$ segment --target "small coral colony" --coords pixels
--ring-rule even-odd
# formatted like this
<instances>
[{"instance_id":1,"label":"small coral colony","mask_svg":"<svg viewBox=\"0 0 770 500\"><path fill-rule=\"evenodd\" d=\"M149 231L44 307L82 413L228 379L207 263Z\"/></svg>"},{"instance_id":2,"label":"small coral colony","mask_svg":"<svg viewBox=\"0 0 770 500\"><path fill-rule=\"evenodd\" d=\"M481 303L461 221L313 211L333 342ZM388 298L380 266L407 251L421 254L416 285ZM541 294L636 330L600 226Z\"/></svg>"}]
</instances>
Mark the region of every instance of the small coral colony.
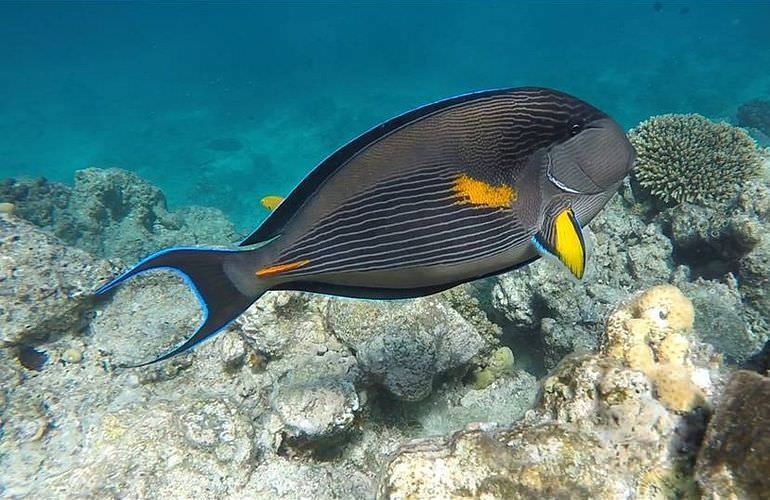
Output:
<instances>
[{"instance_id":1,"label":"small coral colony","mask_svg":"<svg viewBox=\"0 0 770 500\"><path fill-rule=\"evenodd\" d=\"M630 132L630 139L637 152L635 178L644 189L663 202L673 204L688 202L701 204L727 201L745 181L759 174L762 159L751 137L743 130L724 123L715 123L697 114L675 115L655 116L643 122Z\"/></svg>"}]
</instances>

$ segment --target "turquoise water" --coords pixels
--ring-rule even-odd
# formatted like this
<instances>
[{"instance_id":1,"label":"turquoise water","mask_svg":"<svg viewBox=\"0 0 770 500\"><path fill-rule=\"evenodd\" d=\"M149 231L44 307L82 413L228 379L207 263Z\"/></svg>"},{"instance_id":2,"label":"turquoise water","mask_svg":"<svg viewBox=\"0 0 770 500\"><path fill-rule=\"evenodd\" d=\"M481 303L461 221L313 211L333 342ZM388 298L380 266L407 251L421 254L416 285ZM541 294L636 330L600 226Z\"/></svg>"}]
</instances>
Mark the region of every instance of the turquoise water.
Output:
<instances>
[{"instance_id":1,"label":"turquoise water","mask_svg":"<svg viewBox=\"0 0 770 500\"><path fill-rule=\"evenodd\" d=\"M347 3L277 5L234 3L57 3L0 3L0 176L40 176L71 183L73 171L90 166L132 169L163 189L173 207L194 203L222 208L242 229L254 226L265 215L257 200L268 194L285 194L321 159L353 137L385 119L426 102L483 88L529 85L556 87L597 105L629 128L650 115L671 112L698 112L712 118L731 120L740 104L754 98L770 98L770 5L759 3L722 4L695 2L551 4L493 2Z\"/></svg>"}]
</instances>

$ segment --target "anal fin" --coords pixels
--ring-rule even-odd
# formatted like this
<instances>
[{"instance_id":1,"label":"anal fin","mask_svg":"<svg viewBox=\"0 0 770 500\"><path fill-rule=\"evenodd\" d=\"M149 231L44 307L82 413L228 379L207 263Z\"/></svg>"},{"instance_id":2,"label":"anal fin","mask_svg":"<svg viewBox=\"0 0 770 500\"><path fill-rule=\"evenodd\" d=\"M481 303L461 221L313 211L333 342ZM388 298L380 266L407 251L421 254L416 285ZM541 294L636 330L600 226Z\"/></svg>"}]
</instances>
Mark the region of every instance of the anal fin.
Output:
<instances>
[{"instance_id":1,"label":"anal fin","mask_svg":"<svg viewBox=\"0 0 770 500\"><path fill-rule=\"evenodd\" d=\"M539 251L556 256L579 280L583 277L585 269L586 255L585 245L580 224L571 208L566 208L556 215L545 220L541 229L533 238L533 242Z\"/></svg>"}]
</instances>

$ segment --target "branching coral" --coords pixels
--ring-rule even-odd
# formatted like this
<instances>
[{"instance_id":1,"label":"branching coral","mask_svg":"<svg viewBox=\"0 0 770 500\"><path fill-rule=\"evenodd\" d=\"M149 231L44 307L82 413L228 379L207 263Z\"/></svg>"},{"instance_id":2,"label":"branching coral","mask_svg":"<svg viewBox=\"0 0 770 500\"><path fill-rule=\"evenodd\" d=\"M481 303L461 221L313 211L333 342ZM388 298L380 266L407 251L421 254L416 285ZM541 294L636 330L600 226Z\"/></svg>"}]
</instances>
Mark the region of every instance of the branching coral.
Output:
<instances>
[{"instance_id":1,"label":"branching coral","mask_svg":"<svg viewBox=\"0 0 770 500\"><path fill-rule=\"evenodd\" d=\"M694 310L691 302L673 285L660 285L652 288L633 298L629 303L622 305L609 316L603 350L607 356L621 360L630 368L643 372L653 382L657 398L669 409L678 412L687 412L702 404L704 400L702 392L692 380L693 370L687 358L689 347L688 335L693 326Z\"/></svg>"},{"instance_id":2,"label":"branching coral","mask_svg":"<svg viewBox=\"0 0 770 500\"><path fill-rule=\"evenodd\" d=\"M722 123L716 123L696 114L675 115L670 114L653 117L643 122L629 133L629 137L637 152L637 160L634 174L640 185L654 196L667 203L692 202L702 204L709 201L722 201L734 193L737 185L753 176L760 170L761 158L753 141L744 130Z\"/></svg>"}]
</instances>

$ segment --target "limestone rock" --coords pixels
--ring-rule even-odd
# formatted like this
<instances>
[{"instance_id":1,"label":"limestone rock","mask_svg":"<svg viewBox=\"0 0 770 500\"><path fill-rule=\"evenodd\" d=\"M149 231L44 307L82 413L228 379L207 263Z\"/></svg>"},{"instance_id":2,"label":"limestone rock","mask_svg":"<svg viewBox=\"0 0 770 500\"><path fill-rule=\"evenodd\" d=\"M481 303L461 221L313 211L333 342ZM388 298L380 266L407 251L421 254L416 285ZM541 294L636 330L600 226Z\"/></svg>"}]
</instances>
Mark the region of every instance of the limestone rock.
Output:
<instances>
[{"instance_id":1,"label":"limestone rock","mask_svg":"<svg viewBox=\"0 0 770 500\"><path fill-rule=\"evenodd\" d=\"M761 346L762 342L761 336L753 330L743 308L743 304L738 285L734 279L721 283L711 280L704 280L699 278L692 283L683 283L679 285L683 291L692 301L696 312L694 326L694 331L699 339L712 345L731 363L741 363Z\"/></svg>"},{"instance_id":2,"label":"limestone rock","mask_svg":"<svg viewBox=\"0 0 770 500\"><path fill-rule=\"evenodd\" d=\"M739 261L739 269L738 273L741 279L741 292L746 298L748 302L762 314L766 316L770 316L770 237L766 233L761 242L749 253Z\"/></svg>"},{"instance_id":3,"label":"limestone rock","mask_svg":"<svg viewBox=\"0 0 770 500\"><path fill-rule=\"evenodd\" d=\"M316 448L320 446L327 446L340 439L343 434L350 429L362 405L354 385L355 375L355 358L348 356L344 357L334 352L328 352L323 355L303 358L296 358L297 364L295 368L284 375L276 385L270 398L270 405L281 421L279 441L285 440L292 446Z\"/></svg>"},{"instance_id":4,"label":"limestone rock","mask_svg":"<svg viewBox=\"0 0 770 500\"><path fill-rule=\"evenodd\" d=\"M461 497L499 499L522 498L572 498L576 496L587 498L616 498L622 496L625 486L597 459L595 450L603 445L598 438L578 432L567 431L555 425L546 425L532 429L524 427L498 431L470 430L457 433L449 437L415 442L404 447L387 466L379 486L378 498L396 499L417 498L456 498Z\"/></svg>"},{"instance_id":5,"label":"limestone rock","mask_svg":"<svg viewBox=\"0 0 770 500\"><path fill-rule=\"evenodd\" d=\"M304 349L311 345L323 350L329 339L323 313L330 298L317 295L288 291L272 291L265 294L236 320L235 325L251 348L271 359L281 358L295 351Z\"/></svg>"},{"instance_id":6,"label":"limestone rock","mask_svg":"<svg viewBox=\"0 0 770 500\"><path fill-rule=\"evenodd\" d=\"M47 484L47 491L66 491L80 495L106 495L135 496L176 495L181 491L217 491L219 495L236 490L246 482L253 450L250 438L252 433L251 424L236 412L233 404L220 400L209 401L202 400L182 403L157 401L148 409L131 406L107 413L88 422L85 440L94 444L82 450L78 465ZM89 477L87 482L80 481L80 477Z\"/></svg>"},{"instance_id":7,"label":"limestone rock","mask_svg":"<svg viewBox=\"0 0 770 500\"><path fill-rule=\"evenodd\" d=\"M425 398L431 391L433 379L435 375L463 365L486 347L485 342L476 329L440 297L433 296L404 302L334 301L329 302L328 324L334 335L344 344L354 351L361 369L370 379L379 383L399 399L415 401Z\"/></svg>"},{"instance_id":8,"label":"limestone rock","mask_svg":"<svg viewBox=\"0 0 770 500\"><path fill-rule=\"evenodd\" d=\"M192 334L200 323L201 313L200 306L189 288L179 276L162 270L134 278L115 290L109 298L96 309L90 328L91 341L97 344L116 366L137 364L150 361L174 347ZM162 364L152 365L141 370L146 381L172 376L180 366L190 366L189 355L182 355Z\"/></svg>"},{"instance_id":9,"label":"limestone rock","mask_svg":"<svg viewBox=\"0 0 770 500\"><path fill-rule=\"evenodd\" d=\"M707 498L740 498L755 499L766 498L770 487L770 406L770 378L749 371L738 371L732 375L710 423L697 462L697 478Z\"/></svg>"},{"instance_id":10,"label":"limestone rock","mask_svg":"<svg viewBox=\"0 0 770 500\"><path fill-rule=\"evenodd\" d=\"M87 316L92 305L92 292L100 284L117 273L117 268L109 262L96 260L82 251L65 246L58 240L29 223L11 216L1 216L0 221L0 321L3 325L0 331L0 344L15 344L40 340L65 333L74 334L81 330L87 322Z\"/></svg>"}]
</instances>

